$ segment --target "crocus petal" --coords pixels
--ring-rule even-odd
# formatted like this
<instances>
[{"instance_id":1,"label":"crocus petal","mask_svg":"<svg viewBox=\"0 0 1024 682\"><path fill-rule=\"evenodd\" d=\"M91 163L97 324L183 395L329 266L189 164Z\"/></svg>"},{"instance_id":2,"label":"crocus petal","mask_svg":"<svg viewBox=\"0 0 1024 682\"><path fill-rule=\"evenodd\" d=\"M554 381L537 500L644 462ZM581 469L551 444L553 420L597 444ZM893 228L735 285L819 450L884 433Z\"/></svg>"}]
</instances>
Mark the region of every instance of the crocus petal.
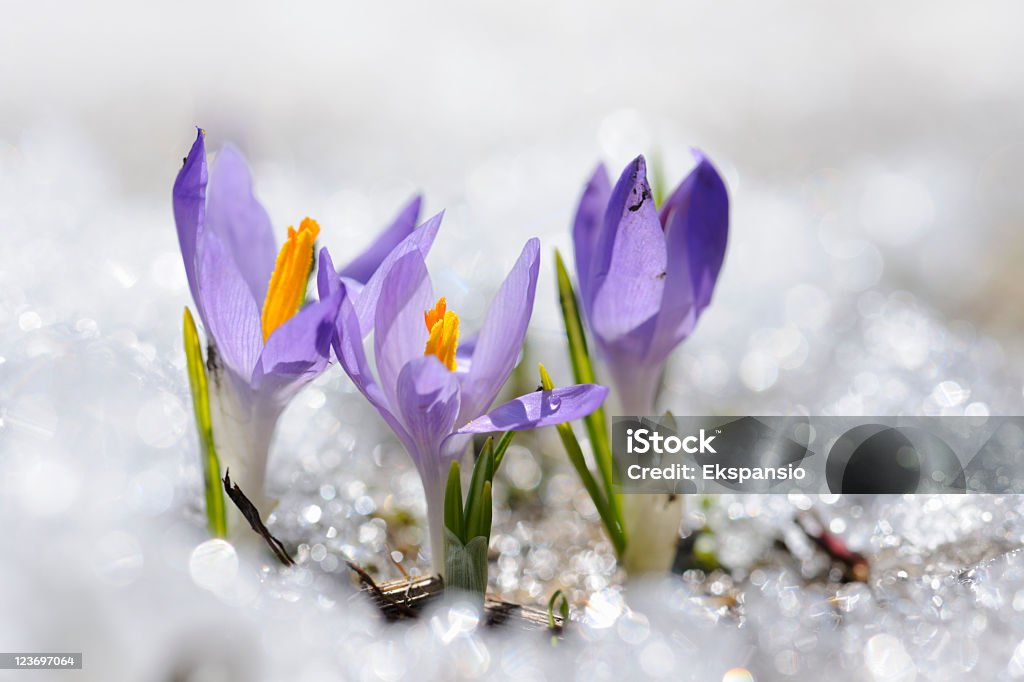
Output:
<instances>
[{"instance_id":1,"label":"crocus petal","mask_svg":"<svg viewBox=\"0 0 1024 682\"><path fill-rule=\"evenodd\" d=\"M327 298L335 292L342 289L342 284L334 269L333 261L328 250L325 246L320 251L316 278L318 291L318 295L321 300Z\"/></svg>"},{"instance_id":2,"label":"crocus petal","mask_svg":"<svg viewBox=\"0 0 1024 682\"><path fill-rule=\"evenodd\" d=\"M354 297L354 303L363 336L367 335L374 329L374 317L383 282L392 268L400 259L411 251L417 251L424 260L429 252L441 223L443 211L426 221L423 225L416 229L389 254L366 283L358 297Z\"/></svg>"},{"instance_id":3,"label":"crocus petal","mask_svg":"<svg viewBox=\"0 0 1024 682\"><path fill-rule=\"evenodd\" d=\"M198 244L199 258L197 275L199 296L197 303L202 311L208 337L212 338L221 356L228 368L248 384L263 346L262 333L259 309L227 248L212 231L202 230Z\"/></svg>"},{"instance_id":4,"label":"crocus petal","mask_svg":"<svg viewBox=\"0 0 1024 682\"><path fill-rule=\"evenodd\" d=\"M402 209L389 227L385 229L371 245L341 270L339 274L344 278L349 278L362 284L367 282L388 255L407 237L412 233L417 224L422 202L422 197L416 196Z\"/></svg>"},{"instance_id":5,"label":"crocus petal","mask_svg":"<svg viewBox=\"0 0 1024 682\"><path fill-rule=\"evenodd\" d=\"M428 334L424 321L424 312L434 306L433 293L426 265L419 250L413 249L400 258L388 271L382 284L374 320L374 338L375 358L380 384L391 406L398 405L397 387L399 375L404 366L415 359L423 356Z\"/></svg>"},{"instance_id":6,"label":"crocus petal","mask_svg":"<svg viewBox=\"0 0 1024 682\"><path fill-rule=\"evenodd\" d=\"M397 404L399 413L408 433L418 447L409 453L420 459L416 464L422 469L439 470L440 458L440 445L443 439L450 434L459 411L460 395L458 379L434 356L422 356L406 364L402 369L397 380Z\"/></svg>"},{"instance_id":7,"label":"crocus petal","mask_svg":"<svg viewBox=\"0 0 1024 682\"><path fill-rule=\"evenodd\" d=\"M698 314L710 303L712 293L722 266L728 238L729 212L729 201L727 189L721 176L707 158L698 151L698 164L682 185L689 190L690 198L687 212L676 210L668 227L669 246L675 226L681 223L687 225L687 238L690 273L693 283Z\"/></svg>"},{"instance_id":8,"label":"crocus petal","mask_svg":"<svg viewBox=\"0 0 1024 682\"><path fill-rule=\"evenodd\" d=\"M479 333L459 337L456 353L456 369L455 371L457 375L467 375L472 367L472 357L479 339Z\"/></svg>"},{"instance_id":9,"label":"crocus petal","mask_svg":"<svg viewBox=\"0 0 1024 682\"><path fill-rule=\"evenodd\" d=\"M599 232L603 222L611 191L610 183L604 164L599 164L587 184L578 206L574 222L573 233L574 252L579 292L583 304L584 312L588 315L592 298L592 262Z\"/></svg>"},{"instance_id":10,"label":"crocus petal","mask_svg":"<svg viewBox=\"0 0 1024 682\"><path fill-rule=\"evenodd\" d=\"M273 392L278 402L284 403L306 384L320 374L327 366L343 291L339 288L326 299L309 304L274 331L268 339L253 374L253 384L258 390Z\"/></svg>"},{"instance_id":11,"label":"crocus petal","mask_svg":"<svg viewBox=\"0 0 1024 682\"><path fill-rule=\"evenodd\" d=\"M487 414L471 421L454 433L459 434L469 434L486 433L497 431L524 430L559 424L580 419L592 413L603 403L609 391L605 386L593 384L578 384L570 386L556 388L550 391L538 391L521 396L498 407Z\"/></svg>"},{"instance_id":12,"label":"crocus petal","mask_svg":"<svg viewBox=\"0 0 1024 682\"><path fill-rule=\"evenodd\" d=\"M667 260L665 239L647 180L645 160L641 155L626 168L612 192L592 264L594 283L594 298L589 320L597 341L606 348L614 347L619 352L641 357L647 353L653 333L654 319L661 307Z\"/></svg>"},{"instance_id":13,"label":"crocus petal","mask_svg":"<svg viewBox=\"0 0 1024 682\"><path fill-rule=\"evenodd\" d=\"M691 333L700 315L708 305L724 259L728 234L729 204L726 186L715 168L703 154L696 152L698 163L673 194L662 213L666 229L667 248L669 259L661 309L656 329L652 356L662 358Z\"/></svg>"},{"instance_id":14,"label":"crocus petal","mask_svg":"<svg viewBox=\"0 0 1024 682\"><path fill-rule=\"evenodd\" d=\"M173 210L180 248L191 293L194 301L199 305L198 284L196 269L196 250L198 233L204 222L206 209L206 190L208 175L205 148L205 132L199 129L195 140L176 178L172 193ZM200 315L204 314L200 308Z\"/></svg>"},{"instance_id":15,"label":"crocus petal","mask_svg":"<svg viewBox=\"0 0 1024 682\"><path fill-rule=\"evenodd\" d=\"M363 283L347 277L341 277L340 280L344 286L346 291L346 295L353 301L357 301L362 292L365 287Z\"/></svg>"},{"instance_id":16,"label":"crocus petal","mask_svg":"<svg viewBox=\"0 0 1024 682\"><path fill-rule=\"evenodd\" d=\"M336 332L333 339L333 346L339 363L358 389L377 410L410 452L415 445L394 413L391 406L372 373L363 348L363 339L354 307L332 268L327 270L337 282L337 287L342 293L337 320ZM319 268L322 273L330 265L330 257L326 250L322 248ZM321 295L330 288L320 288Z\"/></svg>"},{"instance_id":17,"label":"crocus petal","mask_svg":"<svg viewBox=\"0 0 1024 682\"><path fill-rule=\"evenodd\" d=\"M479 340L479 333L464 336L460 336L456 352L456 366L455 375L462 382L472 369L472 358ZM468 436L446 439L442 448L442 461L448 461L454 459L461 458L472 439Z\"/></svg>"},{"instance_id":18,"label":"crocus petal","mask_svg":"<svg viewBox=\"0 0 1024 682\"><path fill-rule=\"evenodd\" d=\"M538 239L532 238L525 245L518 259L498 291L489 309L474 350L470 369L463 379L462 408L459 421L463 423L478 416L488 409L517 363L532 313L539 270L540 246Z\"/></svg>"},{"instance_id":19,"label":"crocus petal","mask_svg":"<svg viewBox=\"0 0 1024 682\"><path fill-rule=\"evenodd\" d=\"M226 145L218 153L211 173L207 211L207 225L212 231L216 232L231 253L255 300L262 303L265 298L268 285L274 266L277 251L271 222L267 213L254 196L251 173L241 153L234 146Z\"/></svg>"}]
</instances>

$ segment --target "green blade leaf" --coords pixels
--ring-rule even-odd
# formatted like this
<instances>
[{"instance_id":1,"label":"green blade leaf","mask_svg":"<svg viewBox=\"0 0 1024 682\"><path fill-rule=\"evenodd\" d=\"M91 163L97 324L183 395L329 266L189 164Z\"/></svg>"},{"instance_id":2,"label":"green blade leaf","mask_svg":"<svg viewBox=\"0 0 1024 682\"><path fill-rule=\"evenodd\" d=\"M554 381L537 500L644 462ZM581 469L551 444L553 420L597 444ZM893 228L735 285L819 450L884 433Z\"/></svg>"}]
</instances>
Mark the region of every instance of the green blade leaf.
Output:
<instances>
[{"instance_id":1,"label":"green blade leaf","mask_svg":"<svg viewBox=\"0 0 1024 682\"><path fill-rule=\"evenodd\" d=\"M483 485L478 505L477 503L473 509L468 510L466 536L471 540L477 537L489 538L490 532L491 516L491 481L485 481Z\"/></svg>"},{"instance_id":2,"label":"green blade leaf","mask_svg":"<svg viewBox=\"0 0 1024 682\"><path fill-rule=\"evenodd\" d=\"M567 597L560 588L554 592L549 600L547 611L549 629L557 629L558 626L554 618L555 605L560 597L561 601L559 607L559 614L562 619L563 625L568 622L569 610L569 603Z\"/></svg>"},{"instance_id":3,"label":"green blade leaf","mask_svg":"<svg viewBox=\"0 0 1024 682\"><path fill-rule=\"evenodd\" d=\"M482 514L481 512L482 521L480 527L480 535L486 538L486 541L489 546L492 523L492 514L493 510L492 497L492 483L489 481L485 483L482 499Z\"/></svg>"},{"instance_id":4,"label":"green blade leaf","mask_svg":"<svg viewBox=\"0 0 1024 682\"><path fill-rule=\"evenodd\" d=\"M597 481L587 466L582 449L569 422L555 425L559 435L571 463L576 470L585 488L595 505L617 554L621 556L625 548L625 537L620 519L620 515L604 495ZM554 385L546 369L540 364L540 373L543 390L549 391L554 389Z\"/></svg>"},{"instance_id":5,"label":"green blade leaf","mask_svg":"<svg viewBox=\"0 0 1024 682\"><path fill-rule=\"evenodd\" d=\"M482 463L485 468L485 482L492 482L493 480L495 469L495 452L492 439L490 442L490 446L482 459Z\"/></svg>"},{"instance_id":6,"label":"green blade leaf","mask_svg":"<svg viewBox=\"0 0 1024 682\"><path fill-rule=\"evenodd\" d=\"M560 252L556 250L555 255L557 280L560 304L569 347L569 353L575 379L577 383L596 383L595 375L590 357L583 325L574 289ZM620 510L619 501L613 490L613 463L607 423L603 406L599 408L583 419L606 494L616 510Z\"/></svg>"},{"instance_id":7,"label":"green blade leaf","mask_svg":"<svg viewBox=\"0 0 1024 682\"><path fill-rule=\"evenodd\" d=\"M493 437L488 437L475 461L465 505L464 512L465 519L469 519L478 505L483 489L483 485L488 479L488 466L493 476ZM473 535L467 535L467 540L472 539Z\"/></svg>"},{"instance_id":8,"label":"green blade leaf","mask_svg":"<svg viewBox=\"0 0 1024 682\"><path fill-rule=\"evenodd\" d=\"M617 554L621 556L625 548L625 539L622 527L618 520L617 514L603 494L598 483L587 467L583 452L570 425L566 424L560 424L556 427L571 463L576 470L584 486L595 505Z\"/></svg>"},{"instance_id":9,"label":"green blade leaf","mask_svg":"<svg viewBox=\"0 0 1024 682\"><path fill-rule=\"evenodd\" d=\"M206 509L209 532L216 537L225 537L227 533L227 525L224 496L220 478L220 466L214 442L207 379L198 333L190 310L186 307L184 311L183 338L187 362L188 374L203 463Z\"/></svg>"},{"instance_id":10,"label":"green blade leaf","mask_svg":"<svg viewBox=\"0 0 1024 682\"><path fill-rule=\"evenodd\" d=\"M649 155L648 172L647 176L650 181L653 198L656 207L660 208L663 204L666 198L666 187L664 165L662 154L656 150Z\"/></svg>"},{"instance_id":11,"label":"green blade leaf","mask_svg":"<svg viewBox=\"0 0 1024 682\"><path fill-rule=\"evenodd\" d=\"M447 480L444 504L444 518L445 526L459 539L465 544L466 540L464 534L464 523L460 474L460 469L458 461L452 461Z\"/></svg>"},{"instance_id":12,"label":"green blade leaf","mask_svg":"<svg viewBox=\"0 0 1024 682\"><path fill-rule=\"evenodd\" d=\"M445 559L446 569L444 585L446 589L454 589L477 594L478 606L482 607L487 585L487 552L488 548L486 538L476 537L465 543L449 531L445 532Z\"/></svg>"},{"instance_id":13,"label":"green blade leaf","mask_svg":"<svg viewBox=\"0 0 1024 682\"><path fill-rule=\"evenodd\" d=\"M556 248L555 253L556 273L559 299L570 349L570 356L576 381L580 383L594 383L595 377L582 322L579 312L576 295L560 252Z\"/></svg>"},{"instance_id":14,"label":"green blade leaf","mask_svg":"<svg viewBox=\"0 0 1024 682\"><path fill-rule=\"evenodd\" d=\"M497 445L494 450L494 473L496 473L502 461L506 451L516 433L515 431L508 431L503 433Z\"/></svg>"}]
</instances>

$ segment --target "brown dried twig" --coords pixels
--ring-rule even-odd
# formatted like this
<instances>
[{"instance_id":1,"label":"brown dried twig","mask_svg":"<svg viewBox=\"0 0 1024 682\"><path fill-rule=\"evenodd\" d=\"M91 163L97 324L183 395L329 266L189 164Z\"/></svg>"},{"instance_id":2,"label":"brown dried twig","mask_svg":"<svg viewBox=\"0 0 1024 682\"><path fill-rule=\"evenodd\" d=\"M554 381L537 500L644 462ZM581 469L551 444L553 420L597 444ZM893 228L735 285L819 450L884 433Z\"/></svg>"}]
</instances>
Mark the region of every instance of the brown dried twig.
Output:
<instances>
[{"instance_id":1,"label":"brown dried twig","mask_svg":"<svg viewBox=\"0 0 1024 682\"><path fill-rule=\"evenodd\" d=\"M376 583L368 573L352 561L344 560L348 567L358 575L360 582L366 586L371 592L381 600L397 610L403 615L407 617L413 618L417 617L417 612L405 604L397 601L388 596Z\"/></svg>"},{"instance_id":2,"label":"brown dried twig","mask_svg":"<svg viewBox=\"0 0 1024 682\"><path fill-rule=\"evenodd\" d=\"M295 563L282 543L273 536L261 520L260 512L244 493L237 484L231 481L228 469L225 473L223 481L225 491L234 504L249 523L253 531L262 537L276 557L286 566L293 566Z\"/></svg>"}]
</instances>

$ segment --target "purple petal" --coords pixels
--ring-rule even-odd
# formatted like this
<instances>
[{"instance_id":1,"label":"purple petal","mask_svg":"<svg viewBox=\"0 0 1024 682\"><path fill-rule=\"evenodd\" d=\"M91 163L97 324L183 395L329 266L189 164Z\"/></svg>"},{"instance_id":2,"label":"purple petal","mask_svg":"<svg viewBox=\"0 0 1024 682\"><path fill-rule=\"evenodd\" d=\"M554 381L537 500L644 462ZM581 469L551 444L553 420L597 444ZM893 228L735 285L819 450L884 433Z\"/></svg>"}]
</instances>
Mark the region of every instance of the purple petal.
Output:
<instances>
[{"instance_id":1,"label":"purple petal","mask_svg":"<svg viewBox=\"0 0 1024 682\"><path fill-rule=\"evenodd\" d=\"M694 288L698 316L709 303L723 263L728 237L729 215L729 201L727 188L719 173L702 153L697 152L699 161L697 166L683 184L691 187L688 212L676 211L668 228L669 241L677 223L684 223L688 226L687 237L690 273Z\"/></svg>"},{"instance_id":2,"label":"purple petal","mask_svg":"<svg viewBox=\"0 0 1024 682\"><path fill-rule=\"evenodd\" d=\"M197 283L200 297L198 301L208 336L213 340L225 365L248 384L263 347L262 330L259 309L228 250L214 233L204 230L200 233Z\"/></svg>"},{"instance_id":3,"label":"purple petal","mask_svg":"<svg viewBox=\"0 0 1024 682\"><path fill-rule=\"evenodd\" d=\"M463 423L478 416L488 409L517 363L532 313L539 267L540 249L539 240L532 238L526 243L520 256L494 298L480 332L472 358L470 369L463 379L462 408L459 421Z\"/></svg>"},{"instance_id":4,"label":"purple petal","mask_svg":"<svg viewBox=\"0 0 1024 682\"><path fill-rule=\"evenodd\" d=\"M578 384L570 386L556 388L551 391L538 391L521 396L496 408L489 413L470 422L458 430L455 434L470 434L514 430L524 430L559 424L580 419L594 412L604 402L609 390L604 386L593 384Z\"/></svg>"},{"instance_id":5,"label":"purple petal","mask_svg":"<svg viewBox=\"0 0 1024 682\"><path fill-rule=\"evenodd\" d=\"M460 330L460 336L456 350L456 375L467 375L472 367L472 357L479 339L479 333L463 335Z\"/></svg>"},{"instance_id":6,"label":"purple petal","mask_svg":"<svg viewBox=\"0 0 1024 682\"><path fill-rule=\"evenodd\" d=\"M700 315L708 305L723 262L728 235L729 203L727 190L722 179L710 161L697 151L698 164L679 186L661 212L665 223L669 261L662 306L656 329L656 340L651 355L663 357L691 333Z\"/></svg>"},{"instance_id":7,"label":"purple petal","mask_svg":"<svg viewBox=\"0 0 1024 682\"><path fill-rule=\"evenodd\" d=\"M441 223L443 211L430 218L413 232L388 255L367 282L357 297L353 297L356 312L360 322L360 328L364 337L374 329L374 316L383 281L397 261L411 251L418 251L424 260L429 252Z\"/></svg>"},{"instance_id":8,"label":"purple petal","mask_svg":"<svg viewBox=\"0 0 1024 682\"><path fill-rule=\"evenodd\" d=\"M397 384L398 411L410 436L417 446L417 450L413 454L421 459L416 464L422 469L438 470L441 462L440 444L451 432L459 411L460 395L458 379L434 356L422 356L404 365L398 377Z\"/></svg>"},{"instance_id":9,"label":"purple petal","mask_svg":"<svg viewBox=\"0 0 1024 682\"><path fill-rule=\"evenodd\" d=\"M599 236L592 267L594 284L593 301L589 320L596 339L604 348L641 357L647 352L652 338L655 318L662 304L667 257L665 239L647 180L645 159L641 155L625 169L613 191L607 209L603 231Z\"/></svg>"},{"instance_id":10,"label":"purple petal","mask_svg":"<svg viewBox=\"0 0 1024 682\"><path fill-rule=\"evenodd\" d=\"M363 339L360 329L358 319L351 301L345 294L344 288L339 285L342 295L338 314L336 330L333 340L334 350L341 366L359 390L378 411L405 446L411 452L415 445L393 412L386 397L373 376L363 348ZM325 249L321 253L320 267L324 269L325 263L330 264L330 258ZM337 279L332 267L329 271Z\"/></svg>"},{"instance_id":11,"label":"purple petal","mask_svg":"<svg viewBox=\"0 0 1024 682\"><path fill-rule=\"evenodd\" d=\"M385 229L371 245L339 272L342 277L349 278L361 283L366 283L388 255L407 237L412 233L417 224L422 202L422 196L416 196L403 208L389 227Z\"/></svg>"},{"instance_id":12,"label":"purple petal","mask_svg":"<svg viewBox=\"0 0 1024 682\"><path fill-rule=\"evenodd\" d=\"M318 295L321 300L326 299L334 293L342 288L341 282L335 271L332 259L327 248L324 247L320 249L317 273L317 281Z\"/></svg>"},{"instance_id":13,"label":"purple petal","mask_svg":"<svg viewBox=\"0 0 1024 682\"><path fill-rule=\"evenodd\" d=\"M328 298L336 291L340 290L344 292L343 296L349 301L349 307L352 307L352 299L357 298L364 286L352 280L339 277L334 267L332 259L326 247L321 249L317 273L317 284L318 294L321 300ZM340 313L336 320L336 334L344 334ZM359 337L361 346L362 335L360 333Z\"/></svg>"},{"instance_id":14,"label":"purple petal","mask_svg":"<svg viewBox=\"0 0 1024 682\"><path fill-rule=\"evenodd\" d=\"M610 182L604 164L599 164L590 179L579 202L574 222L573 233L574 251L579 293L585 311L588 315L593 292L591 268L599 232L602 225L611 192Z\"/></svg>"},{"instance_id":15,"label":"purple petal","mask_svg":"<svg viewBox=\"0 0 1024 682\"><path fill-rule=\"evenodd\" d=\"M255 300L261 303L265 299L277 252L271 221L267 213L254 196L251 174L245 160L239 151L232 146L226 144L218 153L211 173L207 211L207 225L212 231L216 232L231 253Z\"/></svg>"},{"instance_id":16,"label":"purple petal","mask_svg":"<svg viewBox=\"0 0 1024 682\"><path fill-rule=\"evenodd\" d=\"M357 387L393 428L398 424L391 412L391 407L372 374L363 348L363 339L356 314L346 286L336 272L328 248L321 248L317 275L318 293L322 300L340 292L341 300L335 323L335 331L332 341L335 353L340 363ZM395 433L401 432L400 437L405 438L404 432L399 425Z\"/></svg>"},{"instance_id":17,"label":"purple petal","mask_svg":"<svg viewBox=\"0 0 1024 682\"><path fill-rule=\"evenodd\" d=\"M196 273L196 249L198 234L205 220L206 204L206 189L208 177L205 147L205 132L198 128L197 136L174 183L172 194L173 210L180 248L192 297L203 314L198 293L198 279Z\"/></svg>"},{"instance_id":18,"label":"purple petal","mask_svg":"<svg viewBox=\"0 0 1024 682\"><path fill-rule=\"evenodd\" d=\"M388 271L382 284L374 320L374 337L375 359L381 386L390 406L400 405L397 398L397 387L399 374L408 363L423 356L428 334L424 319L424 312L434 306L432 287L425 263L419 250L412 249L398 260Z\"/></svg>"},{"instance_id":19,"label":"purple petal","mask_svg":"<svg viewBox=\"0 0 1024 682\"><path fill-rule=\"evenodd\" d=\"M267 340L253 374L253 386L262 391L274 391L280 403L284 403L302 387L321 373L327 366L343 291L339 287L328 298L309 304L275 330Z\"/></svg>"},{"instance_id":20,"label":"purple petal","mask_svg":"<svg viewBox=\"0 0 1024 682\"><path fill-rule=\"evenodd\" d=\"M347 296L354 301L357 301L366 285L353 279L345 277L340 277L339 279L345 288Z\"/></svg>"}]
</instances>

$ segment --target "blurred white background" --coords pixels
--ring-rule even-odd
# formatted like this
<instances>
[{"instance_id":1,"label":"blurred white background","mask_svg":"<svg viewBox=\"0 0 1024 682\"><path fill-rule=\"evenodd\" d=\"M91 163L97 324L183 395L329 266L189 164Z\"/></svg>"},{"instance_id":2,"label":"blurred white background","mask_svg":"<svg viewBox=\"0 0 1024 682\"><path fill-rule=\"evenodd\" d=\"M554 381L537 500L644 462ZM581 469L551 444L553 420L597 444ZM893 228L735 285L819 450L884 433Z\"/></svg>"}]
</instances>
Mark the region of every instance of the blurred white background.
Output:
<instances>
[{"instance_id":1,"label":"blurred white background","mask_svg":"<svg viewBox=\"0 0 1024 682\"><path fill-rule=\"evenodd\" d=\"M0 155L8 173L24 174L47 154L62 153L64 170L30 208L35 215L93 186L109 212L125 200L164 201L195 124L207 129L212 149L225 139L238 143L257 168L257 188L281 229L308 213L322 220L326 234L365 240L413 189L427 192L427 211L449 208L450 233L509 249L536 232L565 248L567 227L581 183L598 159L618 168L638 152L659 157L673 183L688 166L688 145L705 148L728 175L736 210L724 289L744 287L739 269L792 274L792 259L820 260L820 254L800 248L808 235L853 243L869 271L864 282L912 290L950 316L968 319L1012 343L1021 319L1016 259L1024 252L1016 230L1024 207L1015 182L1023 172L1024 52L1019 30L1024 12L1018 3L888 3L877 5L716 2L611 3L573 2L469 3L75 3L6 1L0 30ZM172 248L170 213L139 227L148 243ZM24 213L3 209L5 231L24 229ZM771 263L745 263L740 239L760 245L750 253ZM812 281L822 268L803 264L797 272ZM478 249L460 243L462 258L476 262ZM460 272L471 276L475 265L463 262Z\"/></svg>"}]
</instances>

